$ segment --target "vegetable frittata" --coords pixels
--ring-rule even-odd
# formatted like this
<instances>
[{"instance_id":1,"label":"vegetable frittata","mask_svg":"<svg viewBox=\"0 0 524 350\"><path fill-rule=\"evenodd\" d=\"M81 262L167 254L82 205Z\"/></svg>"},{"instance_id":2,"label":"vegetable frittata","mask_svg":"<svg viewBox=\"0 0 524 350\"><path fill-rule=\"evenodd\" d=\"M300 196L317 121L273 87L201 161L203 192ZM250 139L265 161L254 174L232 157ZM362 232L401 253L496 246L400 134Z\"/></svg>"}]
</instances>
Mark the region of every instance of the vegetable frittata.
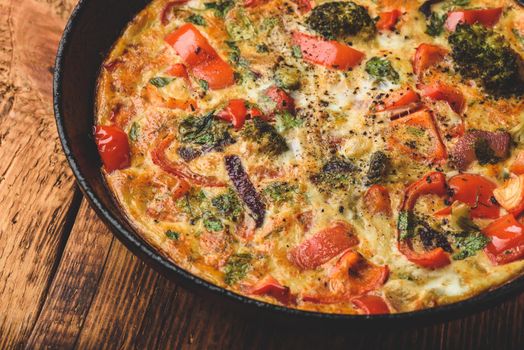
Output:
<instances>
[{"instance_id":1,"label":"vegetable frittata","mask_svg":"<svg viewBox=\"0 0 524 350\"><path fill-rule=\"evenodd\" d=\"M352 1L290 0L153 0L128 26L107 57L100 74L97 95L95 136L108 185L127 217L143 238L176 264L207 281L246 296L287 307L331 313L368 314L407 312L456 302L497 287L521 275L524 270L524 106L524 2L513 0L358 0Z\"/></svg>"}]
</instances>

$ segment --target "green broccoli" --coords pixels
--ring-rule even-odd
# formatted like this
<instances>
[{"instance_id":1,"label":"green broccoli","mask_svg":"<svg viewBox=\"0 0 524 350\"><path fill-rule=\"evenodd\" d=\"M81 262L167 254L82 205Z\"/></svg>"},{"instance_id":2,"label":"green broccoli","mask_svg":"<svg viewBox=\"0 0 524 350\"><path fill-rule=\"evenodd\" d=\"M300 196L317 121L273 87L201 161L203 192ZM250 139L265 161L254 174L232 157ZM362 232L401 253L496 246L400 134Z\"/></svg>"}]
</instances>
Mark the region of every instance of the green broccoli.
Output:
<instances>
[{"instance_id":1,"label":"green broccoli","mask_svg":"<svg viewBox=\"0 0 524 350\"><path fill-rule=\"evenodd\" d=\"M277 67L274 74L274 78L277 86L284 89L291 90L295 90L299 88L301 83L300 82L300 71L295 67L288 65L284 63L280 63Z\"/></svg>"},{"instance_id":2,"label":"green broccoli","mask_svg":"<svg viewBox=\"0 0 524 350\"><path fill-rule=\"evenodd\" d=\"M212 199L211 202L213 206L223 218L227 219L234 222L237 222L241 215L243 211L242 206L238 197L235 192L231 188L225 193L217 196Z\"/></svg>"},{"instance_id":3,"label":"green broccoli","mask_svg":"<svg viewBox=\"0 0 524 350\"><path fill-rule=\"evenodd\" d=\"M306 21L307 25L313 30L317 32L325 38L330 39L342 38L360 33L368 37L375 33L375 25L374 21L370 16L366 8L351 1L347 2L336 1L322 4L314 8Z\"/></svg>"},{"instance_id":4,"label":"green broccoli","mask_svg":"<svg viewBox=\"0 0 524 350\"><path fill-rule=\"evenodd\" d=\"M271 156L277 156L289 150L289 148L284 137L278 133L275 127L260 118L254 118L246 123L243 132L244 137L259 144L259 151L267 154Z\"/></svg>"},{"instance_id":5,"label":"green broccoli","mask_svg":"<svg viewBox=\"0 0 524 350\"><path fill-rule=\"evenodd\" d=\"M230 256L226 263L224 267L224 280L227 285L231 285L241 280L245 277L251 266L252 256L247 253L241 253L239 254L234 254Z\"/></svg>"},{"instance_id":6,"label":"green broccoli","mask_svg":"<svg viewBox=\"0 0 524 350\"><path fill-rule=\"evenodd\" d=\"M399 74L393 67L390 61L384 58L374 57L367 61L365 67L365 71L372 76L375 80L379 82L383 81L388 80L394 83L398 82L399 78Z\"/></svg>"},{"instance_id":7,"label":"green broccoli","mask_svg":"<svg viewBox=\"0 0 524 350\"><path fill-rule=\"evenodd\" d=\"M178 152L186 161L195 157L188 157L186 160L185 153L194 153L198 155L204 152L226 146L235 142L229 132L230 125L214 117L214 111L204 116L200 117L191 116L183 120L179 126L179 140L187 146L182 148L183 152ZM193 152L189 152L190 148ZM186 145L192 145L189 147Z\"/></svg>"},{"instance_id":8,"label":"green broccoli","mask_svg":"<svg viewBox=\"0 0 524 350\"><path fill-rule=\"evenodd\" d=\"M278 205L291 200L296 192L298 186L290 184L286 182L277 182L272 183L266 187L263 191L263 193L269 201Z\"/></svg>"},{"instance_id":9,"label":"green broccoli","mask_svg":"<svg viewBox=\"0 0 524 350\"><path fill-rule=\"evenodd\" d=\"M503 97L520 96L524 94L524 81L520 71L520 58L503 36L479 24L471 25L463 24L459 24L454 32L449 36L448 40L452 50L451 54L454 61L455 70L460 73L463 77L470 79L474 79L481 84L486 92L498 98Z\"/></svg>"}]
</instances>

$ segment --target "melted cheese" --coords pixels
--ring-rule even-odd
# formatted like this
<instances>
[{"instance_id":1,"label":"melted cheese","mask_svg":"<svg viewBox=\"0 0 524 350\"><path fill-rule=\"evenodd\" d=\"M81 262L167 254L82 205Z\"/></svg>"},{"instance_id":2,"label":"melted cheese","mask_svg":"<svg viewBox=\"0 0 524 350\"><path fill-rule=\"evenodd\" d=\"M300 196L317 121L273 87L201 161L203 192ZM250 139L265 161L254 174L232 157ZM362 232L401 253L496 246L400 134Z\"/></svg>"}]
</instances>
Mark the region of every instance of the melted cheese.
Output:
<instances>
[{"instance_id":1,"label":"melted cheese","mask_svg":"<svg viewBox=\"0 0 524 350\"><path fill-rule=\"evenodd\" d=\"M426 270L408 261L397 249L396 217L406 184L415 180L428 171L441 167L448 177L456 174L455 170L443 164L429 165L388 147L389 116L372 112L373 102L404 86L417 87L418 81L412 70L412 57L419 43L433 43L449 48L445 34L435 38L425 35L424 16L416 10L423 1L355 1L367 7L372 18L397 6L403 13L395 31L377 32L373 39L351 38L351 46L367 55L361 64L346 72L308 63L294 53L290 32L297 31L315 34L305 24L306 14L302 14L293 1L270 0L252 8L243 8L240 0L226 15L225 20L218 17L199 0L192 0L173 9L166 25L159 19L170 0L154 0L129 25L110 53L100 77L97 98L97 125L116 124L129 133L132 127L138 128L138 137L131 141L132 163L130 168L105 174L109 187L132 224L145 239L181 267L216 284L247 295L249 288L264 276L271 275L297 296L297 308L338 313L356 313L349 300L328 304L305 302L303 297L334 283L329 272L336 263L338 255L317 269L302 271L289 260L289 251L339 219L350 224L360 243L356 248L368 261L378 266L387 265L391 273L386 283L371 293L385 297L393 312L411 311L457 301L493 288L519 275L524 267L524 261L494 267L480 250L477 255L437 270ZM220 110L232 99L242 98L264 110L267 106L266 90L274 85L274 70L280 61L299 69L301 88L289 93L295 102L300 125L280 131L290 150L275 158L258 152L258 145L244 137L241 131L230 130L236 142L218 151L209 152L186 164L191 171L229 182L223 159L225 153L239 155L256 189L260 192L276 181L292 183L296 186L291 200L278 205L266 199L267 209L264 225L255 230L252 239L245 239L241 233L249 224L249 211L244 207L247 220L220 232L209 232L200 218L195 220L172 195L176 180L152 162L151 151L162 137L168 134L179 135L178 127L185 118ZM175 76L164 88L151 88L150 79L165 76L174 63L183 63L174 50L165 43L164 38L187 21L190 15L202 16L207 25L196 26L222 58L227 61L232 49L228 42L235 39L241 56L250 68L230 63L243 79L222 90L204 91L193 76L190 83ZM486 99L479 88L446 73L453 64L446 58L443 71L432 67L423 82L440 81L458 86L465 94L468 106L464 116L467 128L491 130L514 127L523 108L522 100L497 101ZM383 183L390 193L393 215L370 214L362 198L367 188L365 174L370 155L378 149L389 152L394 170ZM352 179L343 190L322 191L310 180L333 154L350 158L359 169L351 175ZM505 11L495 30L504 34L521 56L524 48L511 29L524 21L524 11L511 0L472 0L470 7L504 7ZM376 82L365 70L365 61L374 56L387 58L400 76L398 82ZM447 133L451 127L460 124L462 119L444 101L424 101L435 114L441 133ZM227 260L235 253L248 253L254 258L241 279L230 285L224 282ZM166 102L170 99L196 100L198 111L172 109ZM481 174L500 184L498 171L475 163L468 171ZM208 201L226 189L192 186L194 191L203 191ZM442 201L429 200L420 205L426 215L442 207ZM176 149L183 143L176 139L167 152L168 159L181 161ZM232 32L231 25L238 25L239 17L251 25L243 32ZM179 239L175 241L165 236L168 230L179 232ZM440 12L450 8L449 1L433 7ZM270 296L249 296L274 303L279 302ZM259 44L267 45L270 53L256 52ZM444 143L450 149L456 138L444 137ZM308 214L312 222L301 222L299 216ZM498 166L499 170L511 163L512 157Z\"/></svg>"}]
</instances>

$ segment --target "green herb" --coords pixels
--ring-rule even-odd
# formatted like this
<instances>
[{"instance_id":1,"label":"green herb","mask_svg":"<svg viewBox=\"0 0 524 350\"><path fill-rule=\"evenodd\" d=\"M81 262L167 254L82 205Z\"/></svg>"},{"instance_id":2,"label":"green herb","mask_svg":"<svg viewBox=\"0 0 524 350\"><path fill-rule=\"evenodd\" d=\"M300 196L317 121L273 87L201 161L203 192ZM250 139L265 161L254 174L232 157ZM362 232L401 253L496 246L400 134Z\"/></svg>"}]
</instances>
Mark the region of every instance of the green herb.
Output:
<instances>
[{"instance_id":1,"label":"green herb","mask_svg":"<svg viewBox=\"0 0 524 350\"><path fill-rule=\"evenodd\" d=\"M185 196L177 200L176 205L183 212L188 215L191 219L191 224L194 225L202 218L204 214L208 209L208 201L204 191L200 190L191 189Z\"/></svg>"},{"instance_id":2,"label":"green herb","mask_svg":"<svg viewBox=\"0 0 524 350\"><path fill-rule=\"evenodd\" d=\"M237 222L240 217L242 213L242 206L238 197L235 192L231 189L230 189L225 193L213 198L211 202L212 204L223 217L231 221Z\"/></svg>"},{"instance_id":3,"label":"green herb","mask_svg":"<svg viewBox=\"0 0 524 350\"><path fill-rule=\"evenodd\" d=\"M235 254L229 257L229 258L225 265L224 270L225 275L224 280L227 285L231 285L243 279L246 275L251 266L252 256L246 253L242 253L240 254Z\"/></svg>"},{"instance_id":4,"label":"green herb","mask_svg":"<svg viewBox=\"0 0 524 350\"><path fill-rule=\"evenodd\" d=\"M138 123L134 122L133 123L129 131L129 138L133 141L137 141L137 140L139 136L139 131L140 127Z\"/></svg>"},{"instance_id":5,"label":"green herb","mask_svg":"<svg viewBox=\"0 0 524 350\"><path fill-rule=\"evenodd\" d=\"M432 13L428 20L426 24L426 34L431 35L429 36L436 37L443 33L444 28L444 24L447 18L447 15L439 15L435 13Z\"/></svg>"},{"instance_id":6,"label":"green herb","mask_svg":"<svg viewBox=\"0 0 524 350\"><path fill-rule=\"evenodd\" d=\"M204 218L203 223L205 228L210 231L219 232L217 231L221 231L225 228L224 227L221 220L218 218L208 213L204 216Z\"/></svg>"},{"instance_id":7,"label":"green herb","mask_svg":"<svg viewBox=\"0 0 524 350\"><path fill-rule=\"evenodd\" d=\"M405 240L413 236L412 214L408 211L400 211L398 215L398 217L397 228L399 232L399 236L400 240Z\"/></svg>"},{"instance_id":8,"label":"green herb","mask_svg":"<svg viewBox=\"0 0 524 350\"><path fill-rule=\"evenodd\" d=\"M303 57L301 48L297 45L293 45L291 49L292 49L292 56L296 58L301 58Z\"/></svg>"},{"instance_id":9,"label":"green herb","mask_svg":"<svg viewBox=\"0 0 524 350\"><path fill-rule=\"evenodd\" d=\"M181 234L175 231L169 230L165 232L165 234L169 239L174 240L179 240Z\"/></svg>"},{"instance_id":10,"label":"green herb","mask_svg":"<svg viewBox=\"0 0 524 350\"><path fill-rule=\"evenodd\" d=\"M149 83L157 87L157 88L161 88L166 86L173 80L172 78L162 77L157 77L150 79Z\"/></svg>"},{"instance_id":11,"label":"green herb","mask_svg":"<svg viewBox=\"0 0 524 350\"><path fill-rule=\"evenodd\" d=\"M277 17L268 17L270 18L265 18L262 22L261 28L260 29L264 31L268 31L275 27L278 23L278 21Z\"/></svg>"},{"instance_id":12,"label":"green herb","mask_svg":"<svg viewBox=\"0 0 524 350\"><path fill-rule=\"evenodd\" d=\"M220 1L214 2L204 3L205 8L213 10L215 12L215 16L220 18L224 18L225 14L234 6L234 1L230 0L223 0L225 1Z\"/></svg>"},{"instance_id":13,"label":"green herb","mask_svg":"<svg viewBox=\"0 0 524 350\"><path fill-rule=\"evenodd\" d=\"M278 133L278 131L270 124L260 118L253 118L245 124L243 131L244 137L259 144L259 151L267 154L271 156L277 156L289 150L289 148L284 137Z\"/></svg>"},{"instance_id":14,"label":"green herb","mask_svg":"<svg viewBox=\"0 0 524 350\"><path fill-rule=\"evenodd\" d=\"M512 31L515 36L519 42L521 46L524 46L524 35L517 29L515 27Z\"/></svg>"},{"instance_id":15,"label":"green herb","mask_svg":"<svg viewBox=\"0 0 524 350\"><path fill-rule=\"evenodd\" d=\"M295 116L288 112L283 112L276 115L276 127L279 132L284 132L291 129L302 126L303 122L303 120Z\"/></svg>"},{"instance_id":16,"label":"green herb","mask_svg":"<svg viewBox=\"0 0 524 350\"><path fill-rule=\"evenodd\" d=\"M286 182L273 182L263 190L263 194L272 202L276 204L281 204L290 201L293 197L297 190L297 185L292 185Z\"/></svg>"},{"instance_id":17,"label":"green herb","mask_svg":"<svg viewBox=\"0 0 524 350\"><path fill-rule=\"evenodd\" d=\"M479 233L469 235L461 237L461 236L456 237L457 246L461 251L453 255L453 260L462 260L471 256L473 256L479 251L485 248L490 241L490 239L479 232Z\"/></svg>"},{"instance_id":18,"label":"green herb","mask_svg":"<svg viewBox=\"0 0 524 350\"><path fill-rule=\"evenodd\" d=\"M250 39L254 37L256 33L255 29L249 17L245 12L242 7L235 11L235 16L228 16L228 20L225 22L227 31L229 35L233 40L237 41L246 40Z\"/></svg>"},{"instance_id":19,"label":"green herb","mask_svg":"<svg viewBox=\"0 0 524 350\"><path fill-rule=\"evenodd\" d=\"M407 130L411 135L418 137L424 136L425 134L425 130L417 127L409 126L408 125Z\"/></svg>"},{"instance_id":20,"label":"green herb","mask_svg":"<svg viewBox=\"0 0 524 350\"><path fill-rule=\"evenodd\" d=\"M209 86L208 82L202 79L199 79L198 82L199 86L205 91L208 91L209 87Z\"/></svg>"},{"instance_id":21,"label":"green herb","mask_svg":"<svg viewBox=\"0 0 524 350\"><path fill-rule=\"evenodd\" d=\"M214 112L212 112L202 117L196 117L192 116L187 118L182 121L179 127L180 140L184 143L190 143L203 146L207 148L213 148L228 145L234 141L229 133L229 124L214 118Z\"/></svg>"},{"instance_id":22,"label":"green herb","mask_svg":"<svg viewBox=\"0 0 524 350\"><path fill-rule=\"evenodd\" d=\"M376 79L376 81L381 81L388 80L394 82L398 82L399 78L399 75L393 67L390 61L384 58L374 57L367 61L365 68L366 72Z\"/></svg>"},{"instance_id":23,"label":"green herb","mask_svg":"<svg viewBox=\"0 0 524 350\"><path fill-rule=\"evenodd\" d=\"M207 24L205 18L200 15L196 14L192 14L186 18L185 21L191 23L202 26L206 26Z\"/></svg>"},{"instance_id":24,"label":"green herb","mask_svg":"<svg viewBox=\"0 0 524 350\"><path fill-rule=\"evenodd\" d=\"M462 7L466 6L470 4L470 0L453 0L452 3L453 5Z\"/></svg>"}]
</instances>

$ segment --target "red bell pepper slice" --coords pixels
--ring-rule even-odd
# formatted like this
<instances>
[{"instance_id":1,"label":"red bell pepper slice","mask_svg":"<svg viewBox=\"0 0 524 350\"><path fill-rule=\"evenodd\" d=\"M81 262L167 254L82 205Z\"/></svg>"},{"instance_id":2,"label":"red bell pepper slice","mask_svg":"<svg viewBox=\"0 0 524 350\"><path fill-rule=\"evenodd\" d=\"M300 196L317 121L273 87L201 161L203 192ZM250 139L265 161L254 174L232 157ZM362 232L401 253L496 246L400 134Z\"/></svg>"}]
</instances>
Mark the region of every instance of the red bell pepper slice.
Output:
<instances>
[{"instance_id":1,"label":"red bell pepper slice","mask_svg":"<svg viewBox=\"0 0 524 350\"><path fill-rule=\"evenodd\" d=\"M225 62L210 45L208 41L198 30L192 23L186 23L165 38L166 42L171 45L195 76L199 79L205 80L210 88L215 90L224 88L234 84L234 73L230 65Z\"/></svg>"},{"instance_id":2,"label":"red bell pepper slice","mask_svg":"<svg viewBox=\"0 0 524 350\"><path fill-rule=\"evenodd\" d=\"M524 151L519 151L515 159L511 165L510 167L510 171L515 174L518 175L524 174Z\"/></svg>"},{"instance_id":3,"label":"red bell pepper slice","mask_svg":"<svg viewBox=\"0 0 524 350\"><path fill-rule=\"evenodd\" d=\"M488 237L491 238L491 242L485 247L485 252L494 265L499 265L505 264L524 258L524 226L519 222L515 218L512 214L508 214L494 221L481 231Z\"/></svg>"},{"instance_id":4,"label":"red bell pepper slice","mask_svg":"<svg viewBox=\"0 0 524 350\"><path fill-rule=\"evenodd\" d=\"M264 4L268 2L270 0L245 0L244 3L244 7L256 7Z\"/></svg>"},{"instance_id":5,"label":"red bell pepper slice","mask_svg":"<svg viewBox=\"0 0 524 350\"><path fill-rule=\"evenodd\" d=\"M94 133L95 141L105 169L109 173L118 170L126 168L130 166L130 148L127 134L119 126L95 126Z\"/></svg>"},{"instance_id":6,"label":"red bell pepper slice","mask_svg":"<svg viewBox=\"0 0 524 350\"><path fill-rule=\"evenodd\" d=\"M376 24L376 28L379 30L393 30L402 14L400 10L396 9L395 10L384 12L379 15L379 19Z\"/></svg>"},{"instance_id":7,"label":"red bell pepper slice","mask_svg":"<svg viewBox=\"0 0 524 350\"><path fill-rule=\"evenodd\" d=\"M364 202L368 211L372 214L383 214L388 216L391 215L391 202L389 193L387 189L381 185L375 184L369 188L364 196Z\"/></svg>"},{"instance_id":8,"label":"red bell pepper slice","mask_svg":"<svg viewBox=\"0 0 524 350\"><path fill-rule=\"evenodd\" d=\"M445 175L439 171L427 174L417 181L408 186L404 195L400 210L407 212L411 212L414 208L418 199L424 195L433 194L439 196L444 196L447 192L447 188ZM427 268L439 268L448 265L450 262L449 255L440 247L427 252L414 252L410 238L401 240L399 235L398 249L408 260L420 266Z\"/></svg>"},{"instance_id":9,"label":"red bell pepper slice","mask_svg":"<svg viewBox=\"0 0 524 350\"><path fill-rule=\"evenodd\" d=\"M311 1L309 0L294 0L297 4L299 11L303 14L304 14L312 10L313 7Z\"/></svg>"},{"instance_id":10,"label":"red bell pepper slice","mask_svg":"<svg viewBox=\"0 0 524 350\"><path fill-rule=\"evenodd\" d=\"M166 155L166 151L175 138L173 135L169 135L157 144L157 145L151 152L152 162L166 172L176 177L181 178L200 186L217 187L225 187L228 185L224 182L219 180L214 177L205 176L195 173L188 168L186 164L182 163L174 162L168 159Z\"/></svg>"},{"instance_id":11,"label":"red bell pepper slice","mask_svg":"<svg viewBox=\"0 0 524 350\"><path fill-rule=\"evenodd\" d=\"M411 106L414 109L418 108L419 103L420 99L419 95L411 88L407 87L407 88L400 89L393 92L385 99L380 103L376 109L377 112L386 111L391 111Z\"/></svg>"},{"instance_id":12,"label":"red bell pepper slice","mask_svg":"<svg viewBox=\"0 0 524 350\"><path fill-rule=\"evenodd\" d=\"M450 198L451 201L459 201L467 205L472 208L470 214L472 218L489 218L491 219L498 218L500 213L500 207L493 199L493 189L494 191L497 185L480 175L470 174L460 174L452 177L448 182L448 186L452 190L453 194Z\"/></svg>"},{"instance_id":13,"label":"red bell pepper slice","mask_svg":"<svg viewBox=\"0 0 524 350\"><path fill-rule=\"evenodd\" d=\"M347 70L359 64L365 56L365 54L359 51L354 49L347 45L333 40L327 40L314 36L298 32L294 32L292 35L294 44L299 46L301 50L303 58L308 62L325 66L329 68L343 70Z\"/></svg>"},{"instance_id":14,"label":"red bell pepper slice","mask_svg":"<svg viewBox=\"0 0 524 350\"><path fill-rule=\"evenodd\" d=\"M452 110L458 114L461 114L464 110L466 105L464 96L460 90L451 86L441 83L437 83L432 85L422 87L422 95L429 98L433 100L440 101L442 100L448 103Z\"/></svg>"},{"instance_id":15,"label":"red bell pepper slice","mask_svg":"<svg viewBox=\"0 0 524 350\"><path fill-rule=\"evenodd\" d=\"M444 174L440 172L432 172L425 175L420 179L408 186L405 192L404 199L401 206L402 210L409 211L413 210L419 197L424 195L433 194L438 196L442 196L446 195L447 191L446 178Z\"/></svg>"},{"instance_id":16,"label":"red bell pepper slice","mask_svg":"<svg viewBox=\"0 0 524 350\"><path fill-rule=\"evenodd\" d=\"M386 303L381 297L372 295L364 295L357 297L351 299L351 300L355 308L356 308L363 314L369 315L386 314L390 314L390 309Z\"/></svg>"},{"instance_id":17,"label":"red bell pepper slice","mask_svg":"<svg viewBox=\"0 0 524 350\"><path fill-rule=\"evenodd\" d=\"M192 71L193 75L197 78L203 80L207 82L210 89L215 90L219 90L230 86L235 83L234 72L230 65L223 60L218 56L214 59L194 67Z\"/></svg>"},{"instance_id":18,"label":"red bell pepper slice","mask_svg":"<svg viewBox=\"0 0 524 350\"><path fill-rule=\"evenodd\" d=\"M351 295L361 295L377 289L385 283L389 276L389 270L388 266L378 266L371 263L355 252L349 252L341 258L341 260L346 258L346 256L353 255L357 256L355 261L353 257L349 257L353 262L343 269L340 270L349 281L349 288L348 293Z\"/></svg>"},{"instance_id":19,"label":"red bell pepper slice","mask_svg":"<svg viewBox=\"0 0 524 350\"><path fill-rule=\"evenodd\" d=\"M377 289L385 283L389 276L389 270L388 266L378 266L371 263L356 252L349 250L341 256L330 271L329 276L331 286L328 291L324 290L315 294L307 294L302 297L304 301L316 303L327 304L346 302L355 296L360 296Z\"/></svg>"},{"instance_id":20,"label":"red bell pepper slice","mask_svg":"<svg viewBox=\"0 0 524 350\"><path fill-rule=\"evenodd\" d=\"M234 99L229 101L228 105L220 112L219 112L217 116L222 119L231 122L234 127L238 130L242 128L245 122L248 111L246 107L246 102L242 99Z\"/></svg>"},{"instance_id":21,"label":"red bell pepper slice","mask_svg":"<svg viewBox=\"0 0 524 350\"><path fill-rule=\"evenodd\" d=\"M448 254L443 249L439 247L434 249L430 251L424 252L419 253L414 251L409 240L398 241L398 248L401 253L410 261L422 267L430 269L437 269L449 265L451 261Z\"/></svg>"},{"instance_id":22,"label":"red bell pepper slice","mask_svg":"<svg viewBox=\"0 0 524 350\"><path fill-rule=\"evenodd\" d=\"M404 153L409 154L416 160L439 161L445 159L447 156L446 148L442 141L440 134L435 124L432 113L427 110L422 110L395 120L390 123L390 127L393 128L408 127L425 130L428 134L429 138L433 140L432 148L425 153L417 153L418 149L414 149L405 144L403 140L391 135L388 141L390 148L396 148Z\"/></svg>"},{"instance_id":23,"label":"red bell pepper slice","mask_svg":"<svg viewBox=\"0 0 524 350\"><path fill-rule=\"evenodd\" d=\"M170 76L183 78L186 80L190 79L189 78L186 67L182 64L180 63L176 63L178 64L175 64L168 69L166 73L170 75Z\"/></svg>"},{"instance_id":24,"label":"red bell pepper slice","mask_svg":"<svg viewBox=\"0 0 524 350\"><path fill-rule=\"evenodd\" d=\"M294 265L303 270L307 270L314 269L330 260L347 249L358 244L358 238L352 234L354 229L347 223L342 221L338 221L331 226L318 232L310 238L300 244L289 252L288 258Z\"/></svg>"},{"instance_id":25,"label":"red bell pepper slice","mask_svg":"<svg viewBox=\"0 0 524 350\"><path fill-rule=\"evenodd\" d=\"M294 99L284 90L275 86L273 86L266 90L266 95L269 99L275 103L273 110L273 112L288 112L294 114L295 112L295 106Z\"/></svg>"},{"instance_id":26,"label":"red bell pepper slice","mask_svg":"<svg viewBox=\"0 0 524 350\"><path fill-rule=\"evenodd\" d=\"M445 48L441 47L441 46L423 43L418 46L416 50L415 54L413 58L413 70L416 75L419 76L427 69L432 66L437 64L442 61L448 52Z\"/></svg>"},{"instance_id":27,"label":"red bell pepper slice","mask_svg":"<svg viewBox=\"0 0 524 350\"><path fill-rule=\"evenodd\" d=\"M277 300L281 303L285 305L294 304L296 303L296 296L292 295L290 291L289 287L284 286L271 276L267 275L253 286L250 289L248 293L255 295L264 295L269 296Z\"/></svg>"},{"instance_id":28,"label":"red bell pepper slice","mask_svg":"<svg viewBox=\"0 0 524 350\"><path fill-rule=\"evenodd\" d=\"M450 12L445 23L445 27L450 31L454 31L459 23L463 23L471 25L474 24L479 23L487 27L492 27L496 25L499 20L501 16L502 12L502 7L498 8L483 9L473 10L462 10Z\"/></svg>"}]
</instances>

